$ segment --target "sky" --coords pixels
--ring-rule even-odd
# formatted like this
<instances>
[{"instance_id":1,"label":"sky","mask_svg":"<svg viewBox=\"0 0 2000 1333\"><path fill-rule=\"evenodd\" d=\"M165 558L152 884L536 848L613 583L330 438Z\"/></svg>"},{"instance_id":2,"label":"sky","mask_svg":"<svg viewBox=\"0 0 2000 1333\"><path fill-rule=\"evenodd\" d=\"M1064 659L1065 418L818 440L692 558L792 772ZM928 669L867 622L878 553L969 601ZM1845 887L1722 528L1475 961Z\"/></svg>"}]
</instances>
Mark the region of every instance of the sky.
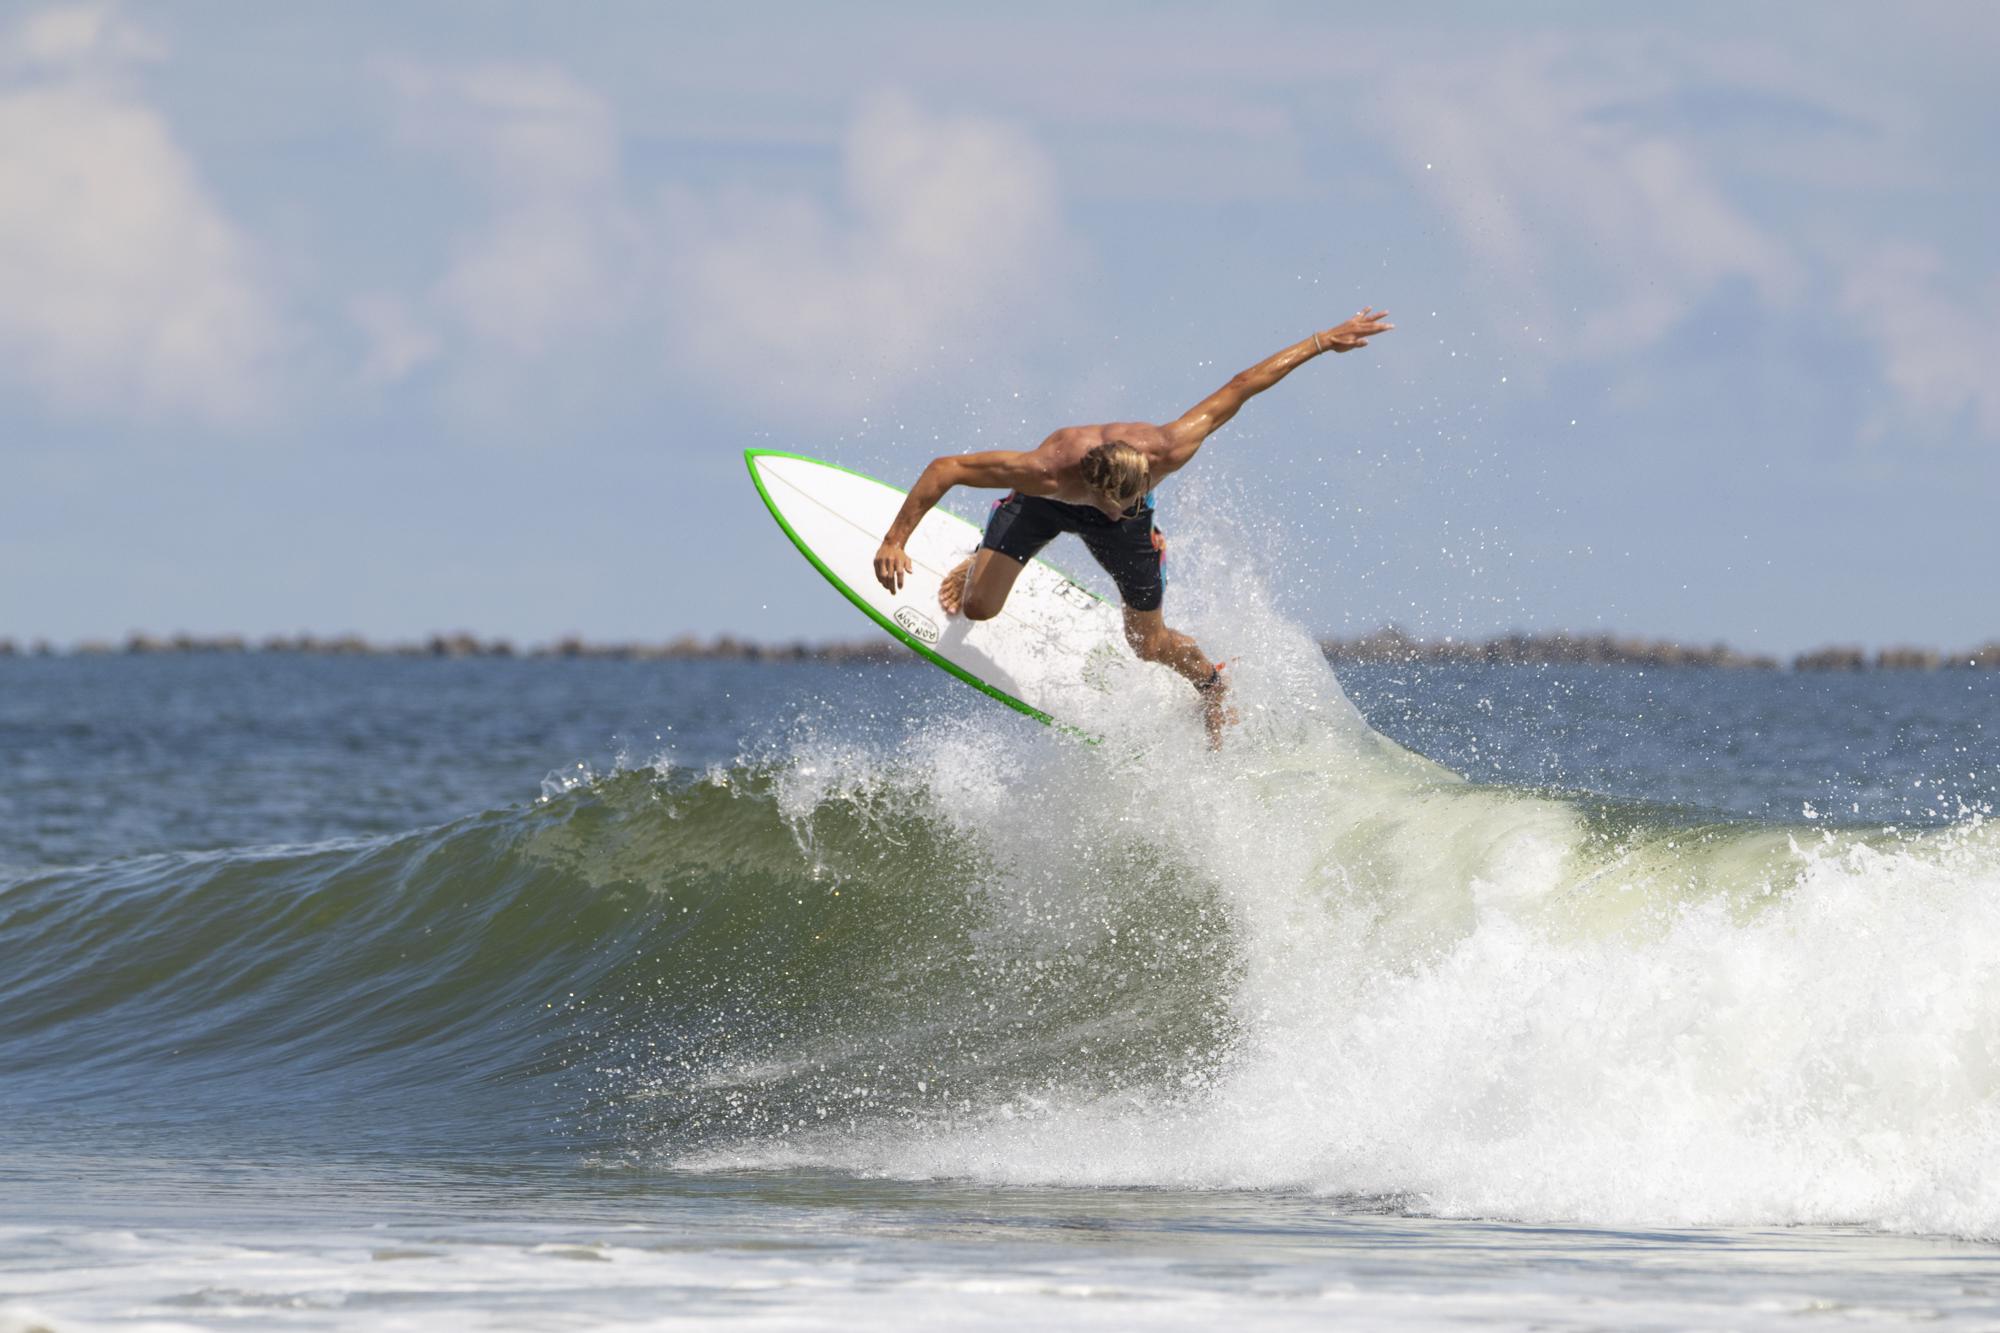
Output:
<instances>
[{"instance_id":1,"label":"sky","mask_svg":"<svg viewBox=\"0 0 2000 1333\"><path fill-rule=\"evenodd\" d=\"M869 627L803 563L762 509L740 457L749 446L815 454L905 485L938 453L1033 446L1062 424L1171 419L1241 368L1372 303L1399 326L1364 352L1314 361L1247 407L1161 495L1161 527L1242 546L1287 614L1315 632L1478 636L1513 629L1611 630L1784 653L1830 642L1963 647L2000 637L2000 250L1999 6L1988 4L1294 4L828 5L19 3L0 1L0 639L119 639L129 632L356 632L387 640L461 628L514 639L865 638Z\"/></svg>"}]
</instances>

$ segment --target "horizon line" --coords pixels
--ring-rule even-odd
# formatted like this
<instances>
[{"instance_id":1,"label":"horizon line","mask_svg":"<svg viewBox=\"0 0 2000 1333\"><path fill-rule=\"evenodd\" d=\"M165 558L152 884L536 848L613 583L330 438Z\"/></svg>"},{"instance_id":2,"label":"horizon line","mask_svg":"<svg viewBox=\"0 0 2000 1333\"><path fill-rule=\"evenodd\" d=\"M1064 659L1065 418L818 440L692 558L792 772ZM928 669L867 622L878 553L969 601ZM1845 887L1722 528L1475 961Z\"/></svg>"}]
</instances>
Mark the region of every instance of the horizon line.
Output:
<instances>
[{"instance_id":1,"label":"horizon line","mask_svg":"<svg viewBox=\"0 0 2000 1333\"><path fill-rule=\"evenodd\" d=\"M181 655L286 655L448 658L643 660L712 660L897 662L910 654L890 638L757 641L722 632L704 640L688 631L663 640L593 641L574 633L520 647L506 637L483 637L464 630L428 634L419 639L375 641L357 633L321 635L305 631L261 636L130 633L121 641L87 638L60 645L43 636L23 644L0 634L0 659ZM1510 631L1483 637L1413 637L1392 623L1356 637L1322 636L1315 643L1330 660L1371 663L1444 663L1526 665L1626 665L1809 671L2000 669L2000 638L1956 652L1901 643L1869 649L1851 642L1824 645L1789 656L1743 652L1719 640L1700 645L1607 631Z\"/></svg>"}]
</instances>

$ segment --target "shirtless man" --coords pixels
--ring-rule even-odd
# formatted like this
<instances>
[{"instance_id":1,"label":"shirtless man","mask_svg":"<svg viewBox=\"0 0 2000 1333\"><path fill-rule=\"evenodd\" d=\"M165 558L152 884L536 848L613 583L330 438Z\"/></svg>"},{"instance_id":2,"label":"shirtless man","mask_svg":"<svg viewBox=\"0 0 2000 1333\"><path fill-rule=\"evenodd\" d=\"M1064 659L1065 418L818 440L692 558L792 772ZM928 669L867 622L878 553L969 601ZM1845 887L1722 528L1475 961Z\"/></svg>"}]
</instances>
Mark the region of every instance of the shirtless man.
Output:
<instances>
[{"instance_id":1,"label":"shirtless man","mask_svg":"<svg viewBox=\"0 0 2000 1333\"><path fill-rule=\"evenodd\" d=\"M1221 671L1189 636L1166 626L1162 615L1164 538L1154 529L1151 491L1159 482L1188 464L1208 436L1230 420L1250 397L1265 391L1305 362L1325 352L1350 352L1394 327L1372 306L1332 329L1317 332L1245 370L1169 424L1119 422L1058 429L1032 451L988 451L937 458L927 465L896 516L873 561L877 581L895 593L913 566L904 546L924 515L955 485L1009 490L996 505L978 551L947 574L938 594L943 612L982 621L998 615L1022 567L1057 535L1075 531L1115 581L1124 600L1124 635L1137 657L1169 666L1192 682L1201 697L1210 742L1216 744L1229 717Z\"/></svg>"}]
</instances>

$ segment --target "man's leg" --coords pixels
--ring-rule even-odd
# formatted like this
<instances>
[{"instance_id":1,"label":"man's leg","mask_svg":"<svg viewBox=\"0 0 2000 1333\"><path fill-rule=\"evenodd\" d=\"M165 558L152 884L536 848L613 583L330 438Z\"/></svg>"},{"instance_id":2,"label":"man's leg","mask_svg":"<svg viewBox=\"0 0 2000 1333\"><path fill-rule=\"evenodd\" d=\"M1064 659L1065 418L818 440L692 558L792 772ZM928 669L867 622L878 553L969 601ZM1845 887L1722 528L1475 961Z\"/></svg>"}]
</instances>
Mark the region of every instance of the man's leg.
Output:
<instances>
[{"instance_id":1,"label":"man's leg","mask_svg":"<svg viewBox=\"0 0 2000 1333\"><path fill-rule=\"evenodd\" d=\"M996 617L1002 608L1025 562L991 548L982 548L952 569L940 585L938 598L941 609L949 616L963 613L969 620L982 621Z\"/></svg>"},{"instance_id":2,"label":"man's leg","mask_svg":"<svg viewBox=\"0 0 2000 1333\"><path fill-rule=\"evenodd\" d=\"M1124 613L1124 628L1128 644L1142 660L1166 665L1189 680L1196 688L1202 702L1205 723L1212 745L1219 745L1223 727L1235 720L1225 701L1227 688L1220 671L1190 636L1166 626L1161 609L1139 611L1128 606Z\"/></svg>"},{"instance_id":3,"label":"man's leg","mask_svg":"<svg viewBox=\"0 0 2000 1333\"><path fill-rule=\"evenodd\" d=\"M1020 571L1064 528L1060 509L1049 502L1011 492L995 503L978 550L947 573L939 587L938 602L947 617L962 614L977 622L998 616Z\"/></svg>"},{"instance_id":4,"label":"man's leg","mask_svg":"<svg viewBox=\"0 0 2000 1333\"><path fill-rule=\"evenodd\" d=\"M1219 747L1222 728L1236 719L1224 702L1226 688L1219 670L1190 636L1168 627L1163 620L1165 538L1155 529L1150 498L1138 511L1112 524L1085 528L1080 534L1096 559L1111 575L1124 602L1124 629L1128 644L1140 659L1166 665L1190 681L1200 697L1211 744Z\"/></svg>"}]
</instances>

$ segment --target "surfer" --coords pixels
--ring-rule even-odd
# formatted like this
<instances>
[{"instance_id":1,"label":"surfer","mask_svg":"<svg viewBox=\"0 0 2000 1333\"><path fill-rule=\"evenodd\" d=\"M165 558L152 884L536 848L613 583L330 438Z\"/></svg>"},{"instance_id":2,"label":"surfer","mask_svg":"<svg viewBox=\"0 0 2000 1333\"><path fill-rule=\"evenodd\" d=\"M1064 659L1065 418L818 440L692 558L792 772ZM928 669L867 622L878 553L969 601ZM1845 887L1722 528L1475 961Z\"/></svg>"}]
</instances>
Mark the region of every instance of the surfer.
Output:
<instances>
[{"instance_id":1,"label":"surfer","mask_svg":"<svg viewBox=\"0 0 2000 1333\"><path fill-rule=\"evenodd\" d=\"M976 452L937 458L927 465L896 516L873 561L875 576L888 591L897 592L913 566L904 546L925 514L954 486L1004 489L1008 493L996 501L979 549L945 576L938 596L943 612L984 621L999 614L1022 567L1060 533L1076 532L1115 582L1124 602L1124 634L1137 657L1168 666L1191 681L1200 696L1211 744L1219 743L1222 728L1230 719L1222 673L1190 636L1166 626L1162 613L1164 538L1153 524L1152 488L1187 464L1210 434L1229 421L1248 399L1276 384L1299 365L1322 354L1350 352L1392 328L1385 312L1368 308L1334 328L1316 332L1238 374L1171 423L1120 422L1059 428L1033 450Z\"/></svg>"}]
</instances>

